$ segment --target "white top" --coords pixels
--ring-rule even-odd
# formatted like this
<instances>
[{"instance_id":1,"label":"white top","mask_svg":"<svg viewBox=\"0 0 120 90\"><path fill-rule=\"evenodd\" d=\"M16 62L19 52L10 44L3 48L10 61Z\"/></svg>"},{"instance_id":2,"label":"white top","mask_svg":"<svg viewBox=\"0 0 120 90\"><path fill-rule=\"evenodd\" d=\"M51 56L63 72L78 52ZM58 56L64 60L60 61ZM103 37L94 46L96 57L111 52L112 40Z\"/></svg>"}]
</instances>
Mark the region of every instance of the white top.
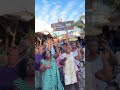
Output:
<instances>
[{"instance_id":1,"label":"white top","mask_svg":"<svg viewBox=\"0 0 120 90\"><path fill-rule=\"evenodd\" d=\"M78 54L77 48L73 53L74 58L75 57L79 55ZM77 65L81 64L79 63L81 62L75 59L76 66Z\"/></svg>"},{"instance_id":2,"label":"white top","mask_svg":"<svg viewBox=\"0 0 120 90\"><path fill-rule=\"evenodd\" d=\"M73 84L77 82L76 71L77 71L77 67L74 61L74 57L72 52L69 54L65 54L67 53L62 54L62 58L59 59L62 59L66 57L67 59L65 63L65 66L63 67L65 76L65 85L69 85Z\"/></svg>"}]
</instances>

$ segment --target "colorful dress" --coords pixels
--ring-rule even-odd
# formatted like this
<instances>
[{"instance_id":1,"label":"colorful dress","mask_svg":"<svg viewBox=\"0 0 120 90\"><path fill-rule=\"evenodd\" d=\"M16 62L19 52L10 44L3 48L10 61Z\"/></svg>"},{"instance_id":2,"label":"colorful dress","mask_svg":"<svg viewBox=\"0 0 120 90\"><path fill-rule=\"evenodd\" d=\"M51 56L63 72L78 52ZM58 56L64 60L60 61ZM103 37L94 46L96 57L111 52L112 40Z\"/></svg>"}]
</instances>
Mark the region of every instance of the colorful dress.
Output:
<instances>
[{"instance_id":1,"label":"colorful dress","mask_svg":"<svg viewBox=\"0 0 120 90\"><path fill-rule=\"evenodd\" d=\"M64 90L63 86L60 80L60 76L57 65L53 57L51 60L51 62L46 62L46 60L41 60L41 64L42 62L46 67L46 65L51 64L52 67L51 68L46 70L46 71L43 72L42 77L42 90Z\"/></svg>"}]
</instances>

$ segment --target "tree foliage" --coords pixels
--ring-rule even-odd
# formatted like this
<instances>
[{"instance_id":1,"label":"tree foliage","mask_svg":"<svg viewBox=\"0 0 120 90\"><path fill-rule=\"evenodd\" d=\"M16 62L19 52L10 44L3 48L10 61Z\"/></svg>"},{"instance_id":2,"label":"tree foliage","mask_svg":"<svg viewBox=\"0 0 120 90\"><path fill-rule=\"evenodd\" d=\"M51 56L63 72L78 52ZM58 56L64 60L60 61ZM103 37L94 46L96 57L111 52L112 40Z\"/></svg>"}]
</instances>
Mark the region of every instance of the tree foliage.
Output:
<instances>
[{"instance_id":1,"label":"tree foliage","mask_svg":"<svg viewBox=\"0 0 120 90\"><path fill-rule=\"evenodd\" d=\"M85 26L85 22L84 24L83 19L85 19L85 15L81 15L79 18L79 20L74 23L74 26L79 28L83 30L84 30Z\"/></svg>"}]
</instances>

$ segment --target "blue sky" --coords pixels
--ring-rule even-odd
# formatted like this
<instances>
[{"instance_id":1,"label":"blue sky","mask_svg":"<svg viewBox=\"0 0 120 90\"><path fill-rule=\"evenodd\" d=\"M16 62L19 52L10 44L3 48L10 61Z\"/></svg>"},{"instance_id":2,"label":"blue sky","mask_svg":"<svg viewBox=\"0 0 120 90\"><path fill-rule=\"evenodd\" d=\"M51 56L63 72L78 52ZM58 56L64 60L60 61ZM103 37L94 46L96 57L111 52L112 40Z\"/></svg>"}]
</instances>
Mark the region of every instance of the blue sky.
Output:
<instances>
[{"instance_id":1,"label":"blue sky","mask_svg":"<svg viewBox=\"0 0 120 90\"><path fill-rule=\"evenodd\" d=\"M85 14L85 0L35 0L35 17L40 20L44 21L49 24L56 23L58 19L62 19L62 21L75 20L75 21L79 19L79 17L81 14Z\"/></svg>"}]
</instances>

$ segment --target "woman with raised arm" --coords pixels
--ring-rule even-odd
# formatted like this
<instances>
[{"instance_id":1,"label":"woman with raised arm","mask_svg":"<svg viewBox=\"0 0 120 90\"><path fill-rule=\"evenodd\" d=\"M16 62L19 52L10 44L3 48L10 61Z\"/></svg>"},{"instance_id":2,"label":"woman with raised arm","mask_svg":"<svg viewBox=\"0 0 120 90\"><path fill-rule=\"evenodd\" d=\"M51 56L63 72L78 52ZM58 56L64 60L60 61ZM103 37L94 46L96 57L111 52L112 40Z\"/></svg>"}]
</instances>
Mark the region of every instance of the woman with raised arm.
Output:
<instances>
[{"instance_id":1,"label":"woman with raised arm","mask_svg":"<svg viewBox=\"0 0 120 90\"><path fill-rule=\"evenodd\" d=\"M45 59L41 60L40 70L42 73L42 90L64 90L63 86L60 80L60 76L58 68L56 63L55 60L56 59L58 55L54 55L54 58L52 55L50 51L48 50L46 50L43 54L43 58Z\"/></svg>"}]
</instances>

